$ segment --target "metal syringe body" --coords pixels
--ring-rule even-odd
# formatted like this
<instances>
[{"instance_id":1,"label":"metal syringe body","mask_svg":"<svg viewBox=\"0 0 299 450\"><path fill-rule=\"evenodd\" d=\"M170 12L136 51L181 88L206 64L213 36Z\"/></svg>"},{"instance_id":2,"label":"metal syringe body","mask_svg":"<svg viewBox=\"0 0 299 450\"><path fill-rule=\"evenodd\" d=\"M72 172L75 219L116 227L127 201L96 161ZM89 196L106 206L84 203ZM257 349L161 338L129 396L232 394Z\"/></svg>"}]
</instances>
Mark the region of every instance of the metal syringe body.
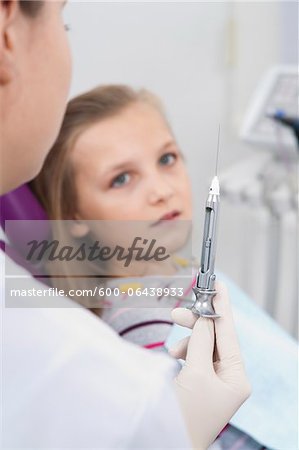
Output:
<instances>
[{"instance_id":1,"label":"metal syringe body","mask_svg":"<svg viewBox=\"0 0 299 450\"><path fill-rule=\"evenodd\" d=\"M212 301L216 294L215 285L216 276L214 272L216 252L216 244L217 226L220 198L219 182L217 176L215 176L212 181L208 196L206 203L205 214L205 219L200 267L197 275L196 284L193 289L196 299L191 308L192 312L202 317L215 318L221 317L215 312Z\"/></svg>"}]
</instances>

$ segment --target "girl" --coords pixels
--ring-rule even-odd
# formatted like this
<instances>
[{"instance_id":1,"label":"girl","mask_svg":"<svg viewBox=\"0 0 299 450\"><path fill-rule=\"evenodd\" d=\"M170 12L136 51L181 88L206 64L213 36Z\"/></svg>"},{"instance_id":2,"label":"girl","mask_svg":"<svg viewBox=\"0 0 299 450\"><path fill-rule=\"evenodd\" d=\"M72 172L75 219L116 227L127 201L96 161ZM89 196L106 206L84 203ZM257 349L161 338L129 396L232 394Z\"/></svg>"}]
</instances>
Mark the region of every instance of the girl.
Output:
<instances>
[{"instance_id":1,"label":"girl","mask_svg":"<svg viewBox=\"0 0 299 450\"><path fill-rule=\"evenodd\" d=\"M167 251L173 253L183 246L188 238L192 215L190 182L182 154L177 145L158 100L154 95L144 90L137 92L125 86L103 86L95 89L74 99L69 103L60 134L45 163L43 170L34 182L33 187L51 219L75 219L69 236L59 236L61 241L70 243L71 238L87 240L90 234L100 237L103 242L116 240L119 245L120 236L126 236L126 242L132 241L135 236L144 235L147 226L156 223L151 230L152 237L164 242L167 235ZM166 301L160 298L150 299L150 308L145 308L144 302L140 305L143 297L135 298L137 306L143 306L142 311L132 308L133 299L124 294L104 300L104 309L92 308L97 313L124 337L150 348L164 345L171 323L169 306L175 307L174 296ZM188 292L192 291L190 281L183 280L183 273L179 280L174 275L182 262L186 267L184 273L191 275L191 264L173 257L154 270L164 276L164 284L174 287L175 281ZM71 263L49 264L48 269L52 275L64 274L66 278L54 278L58 287L82 286L83 280L77 280L70 276L76 273ZM146 288L145 279L120 280L112 282L108 281L105 285L123 292L133 287ZM153 274L154 266L151 262L139 263L132 268L132 262L125 273L127 277L131 274L137 276ZM86 275L97 277L101 274L114 275L116 268L85 263ZM150 286L163 287L163 280L150 278ZM172 276L170 284L165 281L165 274ZM126 307L129 300L131 308L120 310L120 305ZM102 228L108 220L108 234ZM102 224L100 231L93 228L98 227ZM124 277L124 266L120 271ZM82 264L79 271L82 276Z\"/></svg>"}]
</instances>

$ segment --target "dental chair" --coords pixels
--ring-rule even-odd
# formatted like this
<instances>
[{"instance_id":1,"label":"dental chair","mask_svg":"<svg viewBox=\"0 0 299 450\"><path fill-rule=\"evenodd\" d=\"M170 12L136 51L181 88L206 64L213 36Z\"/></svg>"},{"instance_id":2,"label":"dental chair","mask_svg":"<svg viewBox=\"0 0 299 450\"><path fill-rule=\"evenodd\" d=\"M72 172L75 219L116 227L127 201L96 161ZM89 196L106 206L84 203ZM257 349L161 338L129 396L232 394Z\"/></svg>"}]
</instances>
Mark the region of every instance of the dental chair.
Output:
<instances>
[{"instance_id":1,"label":"dental chair","mask_svg":"<svg viewBox=\"0 0 299 450\"><path fill-rule=\"evenodd\" d=\"M50 228L47 215L39 202L31 190L27 183L20 187L0 197L0 220L1 226L5 234L5 241L0 239L0 247L13 261L22 266L36 277L43 276L42 267L37 264L26 261L26 255L28 252L28 242L35 240L41 241L48 238L50 233ZM13 223L6 223L6 221L22 221L22 233L20 233L20 227L13 226ZM37 221L35 227L32 221Z\"/></svg>"}]
</instances>

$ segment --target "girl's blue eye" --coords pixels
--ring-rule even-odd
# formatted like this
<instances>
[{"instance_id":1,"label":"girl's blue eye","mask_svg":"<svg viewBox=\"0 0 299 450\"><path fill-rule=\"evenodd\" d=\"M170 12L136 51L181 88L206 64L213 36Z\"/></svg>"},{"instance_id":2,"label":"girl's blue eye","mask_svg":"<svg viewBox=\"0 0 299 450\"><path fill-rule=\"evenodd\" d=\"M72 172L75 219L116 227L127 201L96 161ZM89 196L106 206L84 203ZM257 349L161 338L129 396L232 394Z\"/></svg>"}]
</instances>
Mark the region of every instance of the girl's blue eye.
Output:
<instances>
[{"instance_id":1,"label":"girl's blue eye","mask_svg":"<svg viewBox=\"0 0 299 450\"><path fill-rule=\"evenodd\" d=\"M163 165L170 165L174 163L174 162L177 158L176 154L172 153L167 153L163 155L162 156L159 162Z\"/></svg>"},{"instance_id":2,"label":"girl's blue eye","mask_svg":"<svg viewBox=\"0 0 299 450\"><path fill-rule=\"evenodd\" d=\"M114 178L114 179L111 184L111 187L120 187L126 184L129 180L129 174L127 173L123 173Z\"/></svg>"}]
</instances>

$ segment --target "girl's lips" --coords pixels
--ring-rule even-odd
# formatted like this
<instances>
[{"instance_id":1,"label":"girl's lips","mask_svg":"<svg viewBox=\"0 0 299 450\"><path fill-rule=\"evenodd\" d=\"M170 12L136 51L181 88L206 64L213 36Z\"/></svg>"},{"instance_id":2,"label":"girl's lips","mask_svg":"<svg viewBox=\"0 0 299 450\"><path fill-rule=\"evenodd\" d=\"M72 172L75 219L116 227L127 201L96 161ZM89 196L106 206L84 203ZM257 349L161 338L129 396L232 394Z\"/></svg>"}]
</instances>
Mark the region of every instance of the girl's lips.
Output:
<instances>
[{"instance_id":1,"label":"girl's lips","mask_svg":"<svg viewBox=\"0 0 299 450\"><path fill-rule=\"evenodd\" d=\"M181 212L176 210L174 210L164 215L157 221L153 223L153 225L157 225L163 221L168 220L173 220L177 218L181 215Z\"/></svg>"}]
</instances>

